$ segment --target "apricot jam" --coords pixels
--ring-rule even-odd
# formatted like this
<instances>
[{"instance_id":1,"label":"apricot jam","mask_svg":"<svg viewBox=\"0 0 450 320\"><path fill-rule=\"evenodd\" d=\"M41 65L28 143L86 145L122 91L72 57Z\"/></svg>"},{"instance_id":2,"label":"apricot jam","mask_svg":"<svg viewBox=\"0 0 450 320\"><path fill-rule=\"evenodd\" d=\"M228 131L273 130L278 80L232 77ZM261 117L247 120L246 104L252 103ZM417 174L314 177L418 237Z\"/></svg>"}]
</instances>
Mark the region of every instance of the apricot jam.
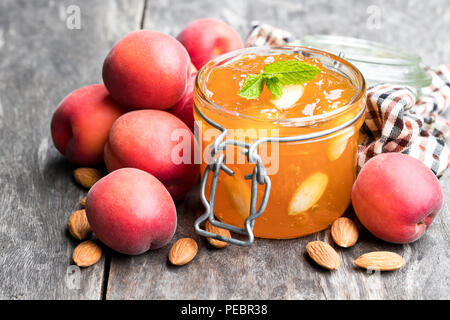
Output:
<instances>
[{"instance_id":1,"label":"apricot jam","mask_svg":"<svg viewBox=\"0 0 450 320\"><path fill-rule=\"evenodd\" d=\"M343 214L350 203L351 189L356 176L356 159L359 130L362 124L365 105L365 88L363 76L353 65L338 57L323 51L299 47L265 47L244 49L224 55L210 62L201 69L197 78L194 95L195 106L194 112L202 154L202 173L208 164L209 151L214 140L221 132L205 121L204 117L227 129L226 139L245 142L251 144L265 137L290 137L315 135L315 138L286 142L266 142L259 145L257 151L263 162L272 185L268 203L264 213L255 221L254 232L255 236L266 238L291 238L303 236L325 229L336 219ZM221 171L215 199L214 215L222 222L241 227L250 211L251 181L244 178L246 174L251 174L255 165L247 162L241 147L229 145L225 151L227 167L234 171L234 176ZM283 86L282 98L276 98L265 86L257 99L247 99L238 95L247 78L262 71L266 65L283 60L299 60L321 68L320 74L307 83ZM264 187L258 189L258 203L263 198ZM207 191L212 181L207 181Z\"/></svg>"}]
</instances>

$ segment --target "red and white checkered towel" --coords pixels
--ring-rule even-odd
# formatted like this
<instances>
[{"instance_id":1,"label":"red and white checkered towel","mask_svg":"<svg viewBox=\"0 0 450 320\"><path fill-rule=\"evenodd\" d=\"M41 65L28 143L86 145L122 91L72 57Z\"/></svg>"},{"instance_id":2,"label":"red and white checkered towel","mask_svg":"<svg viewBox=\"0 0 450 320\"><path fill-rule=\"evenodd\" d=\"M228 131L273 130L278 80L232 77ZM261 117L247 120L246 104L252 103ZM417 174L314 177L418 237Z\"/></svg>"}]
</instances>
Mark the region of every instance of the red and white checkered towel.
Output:
<instances>
[{"instance_id":1,"label":"red and white checkered towel","mask_svg":"<svg viewBox=\"0 0 450 320\"><path fill-rule=\"evenodd\" d=\"M418 100L415 88L393 84L380 84L367 89L367 110L365 122L361 130L361 135L358 153L358 165L359 169L371 158L380 153L393 152L402 152L420 160L439 177L450 166L450 155L446 140L450 133L450 122L441 116L450 105L450 66L442 65L436 68L430 68L426 70L432 75L432 84L426 88L422 88L422 94ZM297 45L298 41L289 32L266 25L255 24L246 41L247 46L282 45Z\"/></svg>"}]
</instances>

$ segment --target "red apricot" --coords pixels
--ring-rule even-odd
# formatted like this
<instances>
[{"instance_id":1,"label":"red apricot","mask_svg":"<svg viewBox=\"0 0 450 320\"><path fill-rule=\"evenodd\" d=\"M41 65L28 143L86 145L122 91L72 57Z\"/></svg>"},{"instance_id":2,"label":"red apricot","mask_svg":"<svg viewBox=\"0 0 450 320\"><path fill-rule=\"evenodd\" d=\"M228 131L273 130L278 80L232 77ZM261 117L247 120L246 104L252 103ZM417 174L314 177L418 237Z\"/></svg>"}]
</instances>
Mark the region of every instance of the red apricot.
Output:
<instances>
[{"instance_id":1,"label":"red apricot","mask_svg":"<svg viewBox=\"0 0 450 320\"><path fill-rule=\"evenodd\" d=\"M189 56L185 48L174 38L169 35L157 31L147 30L139 30L129 34L116 43L104 61L103 70L103 80L112 97L121 104L132 109L167 109L177 103L184 94L191 65Z\"/></svg>"},{"instance_id":2,"label":"red apricot","mask_svg":"<svg viewBox=\"0 0 450 320\"><path fill-rule=\"evenodd\" d=\"M172 198L160 181L150 174L134 168L124 168L109 174L97 182L90 190L87 196L86 207L86 214L90 225L98 238L105 244L114 250L125 254L134 255L140 254L150 249L157 249L169 243L175 232L177 222L176 209Z\"/></svg>"},{"instance_id":3,"label":"red apricot","mask_svg":"<svg viewBox=\"0 0 450 320\"><path fill-rule=\"evenodd\" d=\"M222 54L235 50L243 48L243 42L238 32L229 25L222 21L210 18L195 20L184 28L177 38L186 48L193 63L197 69L199 69L210 60Z\"/></svg>"},{"instance_id":4,"label":"red apricot","mask_svg":"<svg viewBox=\"0 0 450 320\"><path fill-rule=\"evenodd\" d=\"M361 223L375 236L386 241L396 243L408 243L419 239L425 232L443 205L443 193L438 180L431 170L420 161L405 154L397 153L384 153L376 156L367 162L360 172L354 184L352 192L352 201L354 209Z\"/></svg>"},{"instance_id":5,"label":"red apricot","mask_svg":"<svg viewBox=\"0 0 450 320\"><path fill-rule=\"evenodd\" d=\"M162 182L175 200L180 199L195 185L199 175L199 165L194 163L194 153L197 146L193 135L189 128L177 117L167 112L159 110L140 110L127 113L119 118L111 128L108 142L105 146L104 160L109 172L124 167L133 167L149 172Z\"/></svg>"},{"instance_id":6,"label":"red apricot","mask_svg":"<svg viewBox=\"0 0 450 320\"><path fill-rule=\"evenodd\" d=\"M192 73L190 76L185 94L183 96L177 104L168 110L168 111L176 116L180 119L190 128L193 133L194 129L194 124L193 107L194 103L193 98L193 91L195 79L197 73Z\"/></svg>"},{"instance_id":7,"label":"red apricot","mask_svg":"<svg viewBox=\"0 0 450 320\"><path fill-rule=\"evenodd\" d=\"M109 130L116 119L125 112L116 102L112 100L108 92L103 84L97 84L84 87L74 91L64 98L57 108L53 115L51 122L51 134L55 147L72 162L78 165L88 166L95 165L102 162L104 146L108 138Z\"/></svg>"}]
</instances>

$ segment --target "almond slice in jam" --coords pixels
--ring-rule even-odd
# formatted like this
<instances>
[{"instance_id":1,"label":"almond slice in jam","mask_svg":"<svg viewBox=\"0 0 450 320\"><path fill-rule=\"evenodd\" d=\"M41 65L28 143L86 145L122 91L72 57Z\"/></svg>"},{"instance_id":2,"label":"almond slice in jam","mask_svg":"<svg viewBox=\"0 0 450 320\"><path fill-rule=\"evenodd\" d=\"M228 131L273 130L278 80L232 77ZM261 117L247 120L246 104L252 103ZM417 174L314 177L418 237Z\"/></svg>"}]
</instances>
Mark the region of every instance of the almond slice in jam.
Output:
<instances>
[{"instance_id":1,"label":"almond slice in jam","mask_svg":"<svg viewBox=\"0 0 450 320\"><path fill-rule=\"evenodd\" d=\"M271 99L271 101L278 109L285 110L292 108L298 100L302 97L304 90L304 86L300 84L301 85L284 85L282 89L282 96L279 98L275 98Z\"/></svg>"},{"instance_id":2,"label":"almond slice in jam","mask_svg":"<svg viewBox=\"0 0 450 320\"><path fill-rule=\"evenodd\" d=\"M250 210L251 190L245 181L243 177L240 177L235 174L234 176L228 176L224 177L222 181L224 185L232 205L242 218L246 219L249 215Z\"/></svg>"},{"instance_id":3,"label":"almond slice in jam","mask_svg":"<svg viewBox=\"0 0 450 320\"><path fill-rule=\"evenodd\" d=\"M337 136L338 137L331 138L329 146L327 151L328 153L328 157L330 161L334 161L341 157L345 150L350 139L354 134L354 127L351 127L346 129Z\"/></svg>"},{"instance_id":4,"label":"almond slice in jam","mask_svg":"<svg viewBox=\"0 0 450 320\"><path fill-rule=\"evenodd\" d=\"M328 176L325 174L320 172L316 172L303 181L296 191L289 204L288 211L288 215L297 215L309 209L316 203L317 203L322 196L328 184Z\"/></svg>"}]
</instances>

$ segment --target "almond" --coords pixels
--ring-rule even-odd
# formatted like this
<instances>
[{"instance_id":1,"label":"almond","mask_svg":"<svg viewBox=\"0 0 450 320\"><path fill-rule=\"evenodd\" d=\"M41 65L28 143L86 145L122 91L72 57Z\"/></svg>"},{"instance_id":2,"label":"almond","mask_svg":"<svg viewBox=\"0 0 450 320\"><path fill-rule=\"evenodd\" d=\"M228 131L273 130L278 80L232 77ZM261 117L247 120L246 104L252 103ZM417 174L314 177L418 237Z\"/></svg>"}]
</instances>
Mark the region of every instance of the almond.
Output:
<instances>
[{"instance_id":1,"label":"almond","mask_svg":"<svg viewBox=\"0 0 450 320\"><path fill-rule=\"evenodd\" d=\"M324 242L320 241L313 241L306 244L306 249L311 259L321 266L327 269L332 270L338 269L340 265L340 260L339 256L335 250L328 244Z\"/></svg>"},{"instance_id":2,"label":"almond","mask_svg":"<svg viewBox=\"0 0 450 320\"><path fill-rule=\"evenodd\" d=\"M96 182L102 178L103 174L98 170L94 168L78 168L74 170L73 174L75 181L81 185L82 186L88 189L92 187Z\"/></svg>"},{"instance_id":3,"label":"almond","mask_svg":"<svg viewBox=\"0 0 450 320\"><path fill-rule=\"evenodd\" d=\"M77 266L82 267L87 267L93 265L99 261L102 255L102 250L100 246L97 242L91 240L89 241L85 241L81 243L74 249L73 256L73 260Z\"/></svg>"},{"instance_id":4,"label":"almond","mask_svg":"<svg viewBox=\"0 0 450 320\"><path fill-rule=\"evenodd\" d=\"M191 238L182 238L175 242L171 248L169 252L169 261L174 265L180 266L189 263L196 255L198 250L198 246L195 240Z\"/></svg>"},{"instance_id":5,"label":"almond","mask_svg":"<svg viewBox=\"0 0 450 320\"><path fill-rule=\"evenodd\" d=\"M353 136L354 134L354 129L355 128L351 127L346 129L342 132L336 137L331 138L329 147L327 151L328 153L328 157L330 161L334 161L340 158L345 151L347 147L348 143Z\"/></svg>"},{"instance_id":6,"label":"almond","mask_svg":"<svg viewBox=\"0 0 450 320\"><path fill-rule=\"evenodd\" d=\"M282 94L280 98L275 98L271 99L271 101L278 109L285 110L292 108L295 104L302 96L304 92L304 86L300 84L295 84L297 85L284 85L282 88Z\"/></svg>"},{"instance_id":7,"label":"almond","mask_svg":"<svg viewBox=\"0 0 450 320\"><path fill-rule=\"evenodd\" d=\"M232 176L225 176L222 181L222 182L229 197L230 202L233 207L239 214L245 220L249 215L250 211L251 189L246 182L242 176L236 174Z\"/></svg>"},{"instance_id":8,"label":"almond","mask_svg":"<svg viewBox=\"0 0 450 320\"><path fill-rule=\"evenodd\" d=\"M212 224L207 220L205 226L206 231L220 235L229 238L231 238L231 234L229 230L217 227ZM207 238L208 242L213 246L217 248L223 248L229 245L227 244L229 243L222 241L211 238Z\"/></svg>"},{"instance_id":9,"label":"almond","mask_svg":"<svg viewBox=\"0 0 450 320\"><path fill-rule=\"evenodd\" d=\"M84 207L86 204L87 197L86 196L84 197L80 200L80 205Z\"/></svg>"},{"instance_id":10,"label":"almond","mask_svg":"<svg viewBox=\"0 0 450 320\"><path fill-rule=\"evenodd\" d=\"M354 261L354 264L359 267L366 269L384 271L390 271L400 269L404 265L404 261L403 257L394 252L382 251L377 251L368 253L362 255Z\"/></svg>"},{"instance_id":11,"label":"almond","mask_svg":"<svg viewBox=\"0 0 450 320\"><path fill-rule=\"evenodd\" d=\"M67 225L69 232L75 239L79 240L83 240L85 239L91 234L92 230L90 226L86 215L86 212L83 208L82 210L78 210L72 213L68 220Z\"/></svg>"},{"instance_id":12,"label":"almond","mask_svg":"<svg viewBox=\"0 0 450 320\"><path fill-rule=\"evenodd\" d=\"M320 200L326 189L328 184L328 176L325 174L320 172L316 172L303 181L296 191L289 203L288 210L288 215L297 215L308 210L309 209Z\"/></svg>"},{"instance_id":13,"label":"almond","mask_svg":"<svg viewBox=\"0 0 450 320\"><path fill-rule=\"evenodd\" d=\"M358 229L355 223L350 219L345 217L341 217L334 221L331 228L331 234L333 239L336 244L340 246L345 248L353 246L357 242L359 235Z\"/></svg>"}]
</instances>

